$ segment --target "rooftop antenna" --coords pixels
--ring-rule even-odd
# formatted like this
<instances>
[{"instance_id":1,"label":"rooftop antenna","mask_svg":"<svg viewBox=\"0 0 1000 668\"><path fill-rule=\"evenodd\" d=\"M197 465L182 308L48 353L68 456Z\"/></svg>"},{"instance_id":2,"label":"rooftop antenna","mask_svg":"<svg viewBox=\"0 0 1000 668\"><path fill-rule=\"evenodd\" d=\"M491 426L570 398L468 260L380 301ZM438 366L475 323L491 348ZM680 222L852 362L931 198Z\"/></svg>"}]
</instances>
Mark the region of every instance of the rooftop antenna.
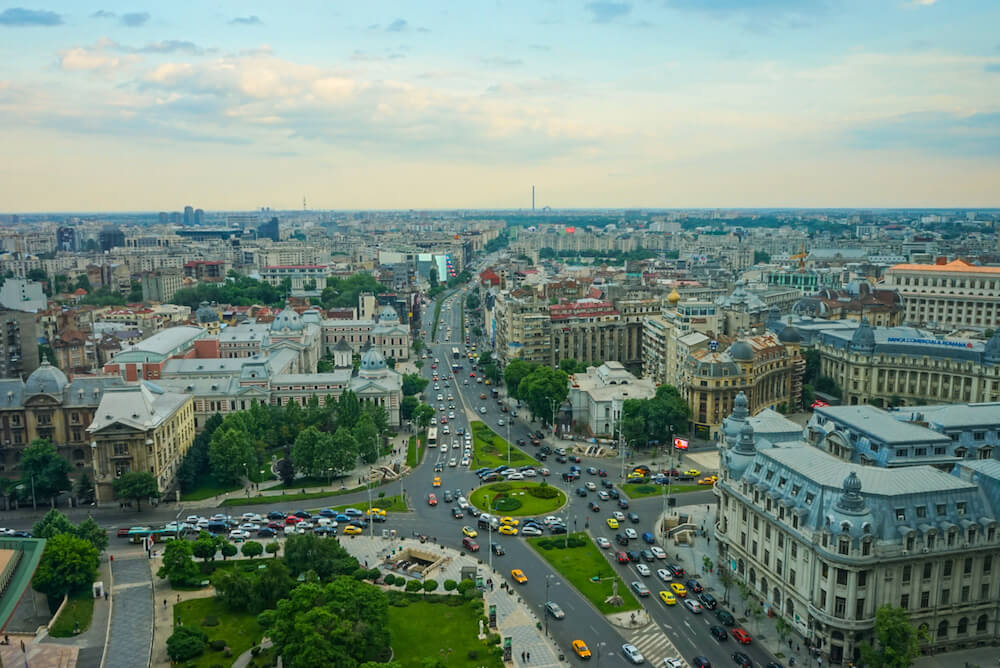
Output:
<instances>
[{"instance_id":1,"label":"rooftop antenna","mask_svg":"<svg viewBox=\"0 0 1000 668\"><path fill-rule=\"evenodd\" d=\"M307 202L305 194L303 197L303 210L306 211L307 209Z\"/></svg>"}]
</instances>

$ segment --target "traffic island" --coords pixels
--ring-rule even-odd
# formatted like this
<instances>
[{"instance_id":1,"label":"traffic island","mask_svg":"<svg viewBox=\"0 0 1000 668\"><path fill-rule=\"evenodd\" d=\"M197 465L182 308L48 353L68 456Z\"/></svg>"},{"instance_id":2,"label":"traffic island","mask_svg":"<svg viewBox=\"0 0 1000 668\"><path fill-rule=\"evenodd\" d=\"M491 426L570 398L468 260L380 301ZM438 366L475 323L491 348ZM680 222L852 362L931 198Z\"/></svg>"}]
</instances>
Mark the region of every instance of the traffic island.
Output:
<instances>
[{"instance_id":1,"label":"traffic island","mask_svg":"<svg viewBox=\"0 0 1000 668\"><path fill-rule=\"evenodd\" d=\"M534 516L551 514L562 508L567 502L566 496L561 490L544 482L510 481L489 484L478 488L470 495L469 502L481 511L489 513L514 516Z\"/></svg>"}]
</instances>

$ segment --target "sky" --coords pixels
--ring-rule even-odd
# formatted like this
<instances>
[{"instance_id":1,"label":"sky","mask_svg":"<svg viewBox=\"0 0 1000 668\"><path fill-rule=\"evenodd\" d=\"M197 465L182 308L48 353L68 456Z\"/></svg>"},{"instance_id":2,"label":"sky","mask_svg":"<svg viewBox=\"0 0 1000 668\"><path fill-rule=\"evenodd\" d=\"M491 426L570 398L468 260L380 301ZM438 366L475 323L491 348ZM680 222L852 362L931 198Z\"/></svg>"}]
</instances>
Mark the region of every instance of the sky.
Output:
<instances>
[{"instance_id":1,"label":"sky","mask_svg":"<svg viewBox=\"0 0 1000 668\"><path fill-rule=\"evenodd\" d=\"M1000 7L998 0L484 0L233 2L178 1L153 3L78 0L6 5L0 0L0 212L181 210L187 204L208 210L299 209L373 209L528 208L533 184L538 207L995 207L1000 205Z\"/></svg>"}]
</instances>

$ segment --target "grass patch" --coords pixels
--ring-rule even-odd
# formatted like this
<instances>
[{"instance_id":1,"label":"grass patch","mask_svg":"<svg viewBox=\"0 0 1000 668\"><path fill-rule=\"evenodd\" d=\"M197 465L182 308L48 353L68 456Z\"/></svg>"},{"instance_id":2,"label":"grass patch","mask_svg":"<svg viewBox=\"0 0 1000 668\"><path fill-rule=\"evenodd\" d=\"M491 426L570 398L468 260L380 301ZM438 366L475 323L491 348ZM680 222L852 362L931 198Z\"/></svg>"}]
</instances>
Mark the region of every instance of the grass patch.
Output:
<instances>
[{"instance_id":1,"label":"grass patch","mask_svg":"<svg viewBox=\"0 0 1000 668\"><path fill-rule=\"evenodd\" d=\"M93 613L94 599L90 590L84 590L71 596L59 616L50 627L49 635L53 637L72 637L87 630L91 623Z\"/></svg>"},{"instance_id":2,"label":"grass patch","mask_svg":"<svg viewBox=\"0 0 1000 668\"><path fill-rule=\"evenodd\" d=\"M285 503L293 503L297 501L305 501L323 498L339 496L367 490L366 485L347 489L320 491L314 492L273 495L257 496L252 496L248 498L232 498L224 500L220 506L241 506L266 505L278 502ZM371 486L374 489L384 483Z\"/></svg>"},{"instance_id":3,"label":"grass patch","mask_svg":"<svg viewBox=\"0 0 1000 668\"><path fill-rule=\"evenodd\" d=\"M326 477L304 476L306 477L298 478L290 486L286 486L281 482L262 488L268 490L281 489L296 489L322 487L328 487L346 478L346 476L338 476L331 479Z\"/></svg>"},{"instance_id":4,"label":"grass patch","mask_svg":"<svg viewBox=\"0 0 1000 668\"><path fill-rule=\"evenodd\" d=\"M421 668L428 657L439 658L450 668L477 668L482 665L491 668L500 668L503 664L478 637L479 628L478 623L483 611L481 598L461 605L451 605L433 600L458 597L428 596L427 600L411 601L404 607L390 604L388 611L391 642L394 653L393 660L406 668ZM428 622L432 620L434 632L428 633Z\"/></svg>"},{"instance_id":5,"label":"grass patch","mask_svg":"<svg viewBox=\"0 0 1000 668\"><path fill-rule=\"evenodd\" d=\"M242 489L242 485L225 485L216 480L210 473L199 478L199 483L197 487L191 491L186 493L182 493L181 498L182 501L197 501L207 499L219 495L224 494Z\"/></svg>"},{"instance_id":6,"label":"grass patch","mask_svg":"<svg viewBox=\"0 0 1000 668\"><path fill-rule=\"evenodd\" d=\"M381 498L373 498L371 506L385 510L388 512L406 512L410 510L406 505L401 496L395 495ZM355 508L364 511L368 511L369 505L367 501L366 502L331 507L330 509L338 512L342 512L348 508ZM308 510L314 514L322 509Z\"/></svg>"},{"instance_id":7,"label":"grass patch","mask_svg":"<svg viewBox=\"0 0 1000 668\"><path fill-rule=\"evenodd\" d=\"M469 497L470 503L487 512L493 512L504 515L519 516L529 516L549 514L553 512L564 505L566 501L566 495L556 487L547 484L546 488L558 494L551 498L539 498L530 494L528 490L541 488L541 483L522 481L492 483L476 489ZM521 503L519 507L511 509L489 507L499 492Z\"/></svg>"},{"instance_id":8,"label":"grass patch","mask_svg":"<svg viewBox=\"0 0 1000 668\"><path fill-rule=\"evenodd\" d=\"M206 668L217 665L231 665L237 656L248 650L264 636L265 630L257 623L255 614L233 612L213 598L187 600L174 606L174 625L196 626L206 633L210 641L217 639L224 640L231 651L232 657L226 657L223 652L217 652L208 647L201 656L184 664L199 668ZM219 621L217 626L200 626L201 622L207 617L214 617Z\"/></svg>"},{"instance_id":9,"label":"grass patch","mask_svg":"<svg viewBox=\"0 0 1000 668\"><path fill-rule=\"evenodd\" d=\"M569 536L582 539L585 543L582 547L562 548L563 536L531 538L527 541L539 554L547 562L603 613L608 614L639 609L640 605L630 590L586 533L574 533ZM604 601L613 594L613 580L603 578L614 578L618 583L618 593L623 601L622 607L615 607ZM590 579L595 576L602 578L600 582L594 582ZM545 550L541 545L559 545Z\"/></svg>"},{"instance_id":10,"label":"grass patch","mask_svg":"<svg viewBox=\"0 0 1000 668\"><path fill-rule=\"evenodd\" d=\"M510 465L516 467L527 465L539 465L538 461L517 448L512 446L481 421L474 421L470 423L470 428L473 434L473 448L472 469L483 467L494 467L507 464L509 451Z\"/></svg>"},{"instance_id":11,"label":"grass patch","mask_svg":"<svg viewBox=\"0 0 1000 668\"><path fill-rule=\"evenodd\" d=\"M407 450L407 456L406 463L411 469L415 468L421 463L426 447L425 441L422 439L418 441L417 436L411 436L408 443Z\"/></svg>"},{"instance_id":12,"label":"grass patch","mask_svg":"<svg viewBox=\"0 0 1000 668\"><path fill-rule=\"evenodd\" d=\"M632 499L642 498L654 496L665 496L664 486L653 484L625 484L620 486L624 492ZM713 487L706 485L670 485L670 495L673 495L689 492L711 490Z\"/></svg>"}]
</instances>

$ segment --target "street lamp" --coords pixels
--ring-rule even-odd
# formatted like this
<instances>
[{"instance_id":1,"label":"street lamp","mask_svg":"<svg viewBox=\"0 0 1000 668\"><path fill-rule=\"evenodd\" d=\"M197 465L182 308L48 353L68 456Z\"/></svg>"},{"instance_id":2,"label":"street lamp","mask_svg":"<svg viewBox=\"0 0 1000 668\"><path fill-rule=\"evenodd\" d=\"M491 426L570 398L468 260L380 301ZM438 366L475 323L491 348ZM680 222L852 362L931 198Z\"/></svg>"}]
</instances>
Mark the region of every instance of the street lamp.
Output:
<instances>
[{"instance_id":1,"label":"street lamp","mask_svg":"<svg viewBox=\"0 0 1000 668\"><path fill-rule=\"evenodd\" d=\"M595 668L599 668L600 664L600 660L603 649L606 645L606 642L599 642L596 644L597 652L597 660Z\"/></svg>"},{"instance_id":2,"label":"street lamp","mask_svg":"<svg viewBox=\"0 0 1000 668\"><path fill-rule=\"evenodd\" d=\"M549 601L549 588L550 580L555 574L550 573L545 575L545 601L542 612L544 621L544 632L547 637L548 635L548 618L549 616L545 607Z\"/></svg>"}]
</instances>

